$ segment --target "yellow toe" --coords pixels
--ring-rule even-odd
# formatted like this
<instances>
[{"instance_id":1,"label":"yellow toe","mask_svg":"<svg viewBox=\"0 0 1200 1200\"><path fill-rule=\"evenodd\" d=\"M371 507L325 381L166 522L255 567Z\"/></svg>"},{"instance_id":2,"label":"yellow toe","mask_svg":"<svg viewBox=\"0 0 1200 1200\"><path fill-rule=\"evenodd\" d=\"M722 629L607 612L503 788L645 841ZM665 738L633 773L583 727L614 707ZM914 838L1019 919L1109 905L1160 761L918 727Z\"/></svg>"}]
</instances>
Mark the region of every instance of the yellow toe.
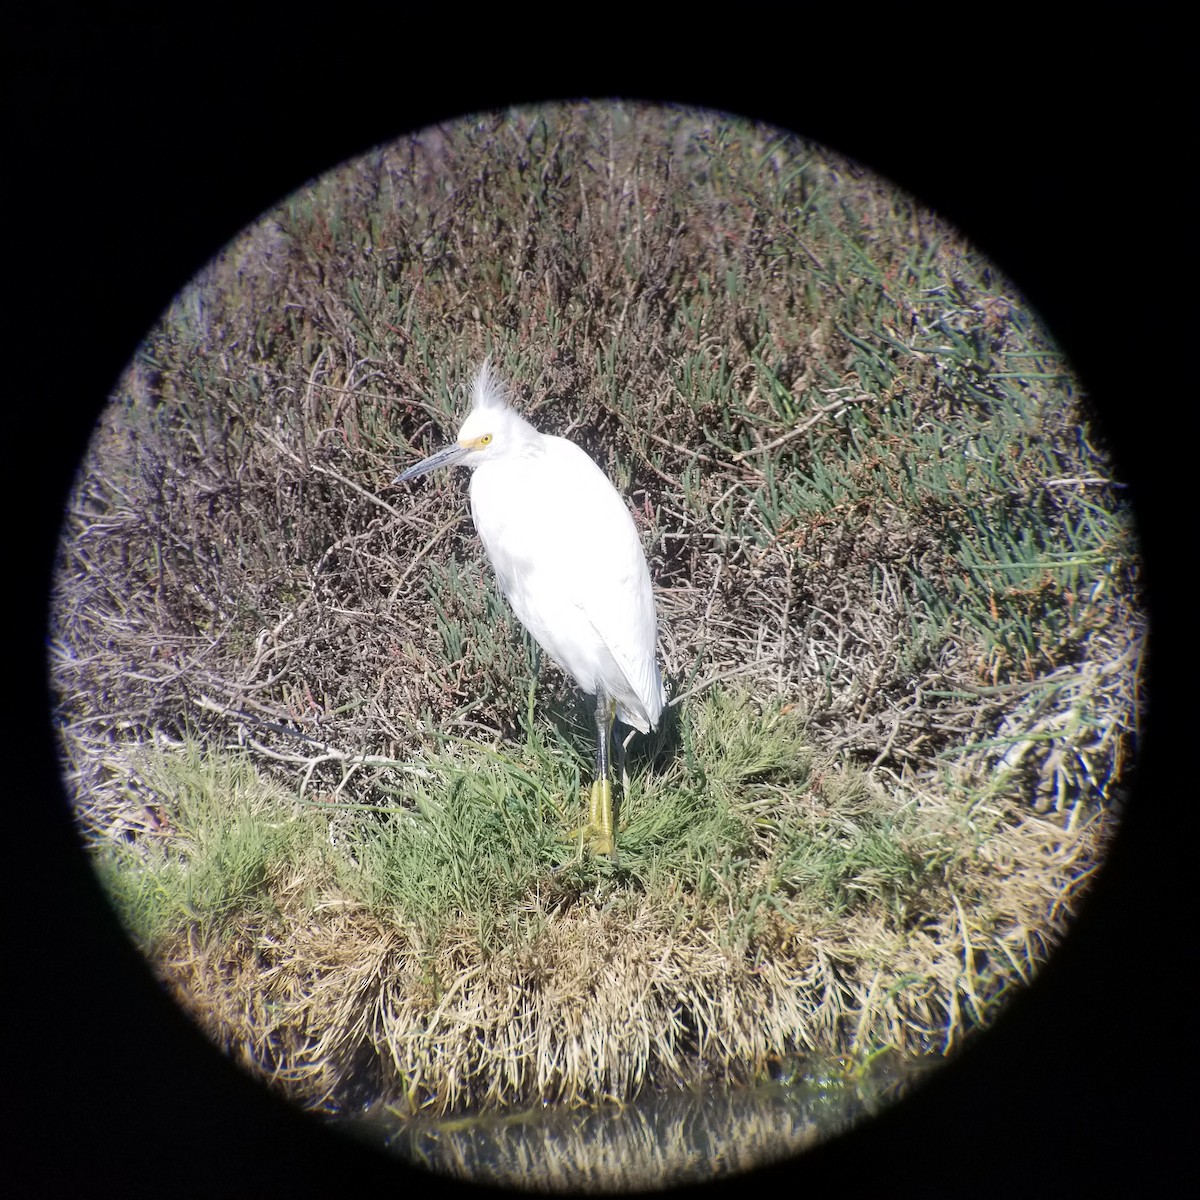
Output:
<instances>
[{"instance_id":1,"label":"yellow toe","mask_svg":"<svg viewBox=\"0 0 1200 1200\"><path fill-rule=\"evenodd\" d=\"M584 841L595 855L606 855L616 859L616 843L613 814L611 782L605 780L594 782L590 788L588 818L584 825L571 836Z\"/></svg>"}]
</instances>

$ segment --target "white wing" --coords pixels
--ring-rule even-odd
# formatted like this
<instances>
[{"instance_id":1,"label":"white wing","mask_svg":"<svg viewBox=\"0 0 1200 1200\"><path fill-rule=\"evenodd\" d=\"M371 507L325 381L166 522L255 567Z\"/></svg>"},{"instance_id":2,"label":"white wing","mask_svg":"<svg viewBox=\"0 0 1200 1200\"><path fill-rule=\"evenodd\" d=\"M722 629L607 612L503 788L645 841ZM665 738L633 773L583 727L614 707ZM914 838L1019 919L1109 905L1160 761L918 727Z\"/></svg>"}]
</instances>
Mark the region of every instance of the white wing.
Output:
<instances>
[{"instance_id":1,"label":"white wing","mask_svg":"<svg viewBox=\"0 0 1200 1200\"><path fill-rule=\"evenodd\" d=\"M663 691L656 656L656 613L648 568L635 525L624 500L586 452L565 439L546 436L530 457L480 464L471 477L472 516L505 595L520 620L549 655L590 695L602 690L616 701L620 718L643 732L656 724L663 705Z\"/></svg>"}]
</instances>

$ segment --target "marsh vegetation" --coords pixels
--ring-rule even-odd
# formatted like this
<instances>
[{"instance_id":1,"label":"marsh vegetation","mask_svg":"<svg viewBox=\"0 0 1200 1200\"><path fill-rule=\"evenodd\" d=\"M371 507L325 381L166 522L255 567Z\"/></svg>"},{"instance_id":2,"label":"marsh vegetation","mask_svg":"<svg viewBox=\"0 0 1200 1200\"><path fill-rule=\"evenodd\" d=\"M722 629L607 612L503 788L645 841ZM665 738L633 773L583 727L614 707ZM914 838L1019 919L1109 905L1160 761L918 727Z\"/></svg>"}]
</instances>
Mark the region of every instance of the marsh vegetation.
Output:
<instances>
[{"instance_id":1,"label":"marsh vegetation","mask_svg":"<svg viewBox=\"0 0 1200 1200\"><path fill-rule=\"evenodd\" d=\"M584 105L500 114L421 132L303 187L224 250L162 316L111 397L65 518L50 646L66 775L101 877L132 934L178 1000L229 1053L303 1105L336 1112L379 1097L400 1112L444 1114L562 1100L589 1106L694 1084L746 1084L780 1077L808 1052L861 1063L880 1051L943 1055L981 1027L1052 951L1102 855L1136 752L1143 623L1133 526L1077 378L1013 286L945 224L862 168L775 131L685 111ZM670 712L658 734L632 742L617 868L572 843L590 767L591 718L567 679L537 654L498 594L470 525L463 479L395 491L396 470L453 434L475 369L489 352L530 421L583 444L631 501L655 579Z\"/></svg>"}]
</instances>

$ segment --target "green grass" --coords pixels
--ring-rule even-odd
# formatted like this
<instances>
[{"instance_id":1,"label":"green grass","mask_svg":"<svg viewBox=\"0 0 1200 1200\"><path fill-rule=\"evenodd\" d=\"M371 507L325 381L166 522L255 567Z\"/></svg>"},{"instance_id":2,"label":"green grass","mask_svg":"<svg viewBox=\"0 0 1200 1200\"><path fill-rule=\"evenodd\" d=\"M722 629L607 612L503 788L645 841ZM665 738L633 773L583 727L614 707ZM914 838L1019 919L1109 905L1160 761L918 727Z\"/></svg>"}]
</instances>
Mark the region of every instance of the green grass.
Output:
<instances>
[{"instance_id":1,"label":"green grass","mask_svg":"<svg viewBox=\"0 0 1200 1200\"><path fill-rule=\"evenodd\" d=\"M415 930L425 953L436 953L448 930L475 929L484 954L520 945L541 933L547 916L532 899L549 879L558 898L588 889L599 879L665 899L683 889L747 918L719 928L722 942L743 948L763 907L784 911L784 899L836 916L865 898L895 897L918 885L921 872L903 838L904 824L860 771L829 768L813 783L813 749L796 712L760 711L751 698L713 690L681 716L676 729L655 739L650 751L664 757L661 771L635 752L630 790L622 797L620 866L595 862L571 832L583 816L581 729L567 724L548 738L537 728L520 744L500 749L447 740L427 761L428 777L393 788L387 806L346 806L336 848L322 844L322 811L339 810L337 801L302 802L260 775L244 755L211 755L193 741L180 752L154 754L139 765L141 785L155 793L159 838L106 846L97 862L122 918L145 948L161 946L194 928L202 937L219 936L234 924L278 920L297 878L323 883ZM691 921L713 921L713 913L695 909Z\"/></svg>"},{"instance_id":2,"label":"green grass","mask_svg":"<svg viewBox=\"0 0 1200 1200\"><path fill-rule=\"evenodd\" d=\"M202 939L216 937L247 920L277 918L279 897L300 879L319 880L324 855L321 824L276 785L263 778L245 756L210 753L193 741L179 753L146 753L139 763L140 784L154 794L155 835L132 842L112 841L99 848L95 863L121 918L144 949L152 950L195 929Z\"/></svg>"}]
</instances>

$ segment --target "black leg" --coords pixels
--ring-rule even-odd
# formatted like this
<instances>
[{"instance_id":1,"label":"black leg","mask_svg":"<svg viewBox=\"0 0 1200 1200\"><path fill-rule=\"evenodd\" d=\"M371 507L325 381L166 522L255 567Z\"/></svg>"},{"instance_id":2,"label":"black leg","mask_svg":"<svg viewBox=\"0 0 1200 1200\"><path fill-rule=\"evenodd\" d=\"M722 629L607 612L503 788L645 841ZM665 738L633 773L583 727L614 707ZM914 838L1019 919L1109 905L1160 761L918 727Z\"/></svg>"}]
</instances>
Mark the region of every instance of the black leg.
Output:
<instances>
[{"instance_id":1,"label":"black leg","mask_svg":"<svg viewBox=\"0 0 1200 1200\"><path fill-rule=\"evenodd\" d=\"M592 849L598 854L607 854L616 859L615 835L609 762L609 746L615 710L615 703L601 691L596 696L595 718L597 746L595 778L592 785L590 796L588 831L591 836Z\"/></svg>"},{"instance_id":2,"label":"black leg","mask_svg":"<svg viewBox=\"0 0 1200 1200\"><path fill-rule=\"evenodd\" d=\"M613 722L612 713L612 703L600 692L596 698L594 714L597 742L597 748L595 764L595 778L600 779L609 778L609 748Z\"/></svg>"}]
</instances>

